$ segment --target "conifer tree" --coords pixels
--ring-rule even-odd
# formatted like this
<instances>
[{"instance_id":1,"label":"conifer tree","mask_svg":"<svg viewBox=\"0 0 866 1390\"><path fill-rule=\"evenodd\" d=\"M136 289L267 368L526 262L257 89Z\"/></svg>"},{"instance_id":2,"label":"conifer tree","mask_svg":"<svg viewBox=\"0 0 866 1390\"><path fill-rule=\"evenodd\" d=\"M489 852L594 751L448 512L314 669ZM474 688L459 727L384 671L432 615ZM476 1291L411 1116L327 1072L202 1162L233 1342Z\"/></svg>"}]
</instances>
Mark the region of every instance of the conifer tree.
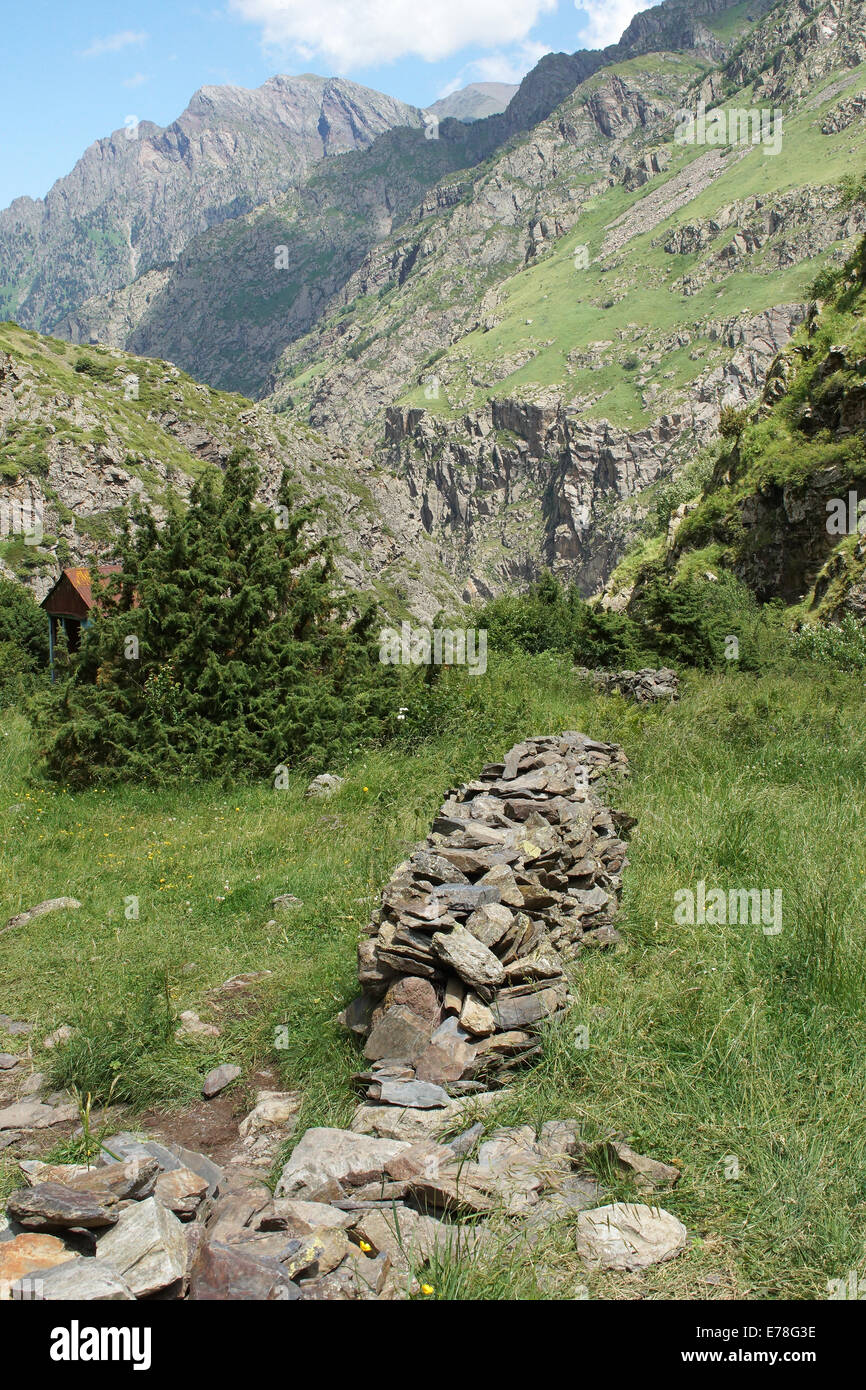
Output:
<instances>
[{"instance_id":1,"label":"conifer tree","mask_svg":"<svg viewBox=\"0 0 866 1390\"><path fill-rule=\"evenodd\" d=\"M106 772L151 780L174 776L273 776L277 766L317 763L383 735L400 703L392 691L397 673L379 663L371 632L377 611L368 604L357 619L349 619L350 598L357 610L360 597L338 594L330 545L309 539L316 508L300 502L284 474L275 510L256 505L257 471L236 451L221 478L210 470L194 486L187 507L171 497L163 524L141 508L120 543L121 573L94 587L95 615L71 674L58 692L48 750L49 767L74 785Z\"/></svg>"}]
</instances>

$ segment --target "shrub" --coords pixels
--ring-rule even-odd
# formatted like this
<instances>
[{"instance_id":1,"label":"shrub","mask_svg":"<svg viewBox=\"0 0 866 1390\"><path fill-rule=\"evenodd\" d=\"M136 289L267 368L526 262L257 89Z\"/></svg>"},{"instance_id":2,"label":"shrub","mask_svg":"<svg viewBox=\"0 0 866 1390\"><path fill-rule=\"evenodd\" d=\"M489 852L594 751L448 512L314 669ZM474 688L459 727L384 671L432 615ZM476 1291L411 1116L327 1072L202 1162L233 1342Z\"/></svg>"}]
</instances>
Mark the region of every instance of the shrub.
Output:
<instances>
[{"instance_id":1,"label":"shrub","mask_svg":"<svg viewBox=\"0 0 866 1390\"><path fill-rule=\"evenodd\" d=\"M838 624L806 625L791 635L791 645L796 655L832 668L845 671L857 671L866 670L866 627L851 614L846 614Z\"/></svg>"},{"instance_id":2,"label":"shrub","mask_svg":"<svg viewBox=\"0 0 866 1390\"><path fill-rule=\"evenodd\" d=\"M13 581L0 578L0 699L7 702L23 693L31 685L34 676L48 667L48 619L26 587Z\"/></svg>"},{"instance_id":3,"label":"shrub","mask_svg":"<svg viewBox=\"0 0 866 1390\"><path fill-rule=\"evenodd\" d=\"M50 772L77 786L101 775L155 781L191 775L205 778L247 776L274 778L278 766L321 762L386 734L395 716L395 668L379 665L371 633L377 610L356 595L353 601L362 616L349 620L350 596L337 594L329 545L305 540L316 509L296 506L291 486L285 478L279 495L284 515L255 505L257 475L238 454L230 460L220 489L211 471L194 486L187 509L170 497L166 522L162 527L142 508L120 543L122 576L112 576L104 588L95 584L96 614L68 676L39 714Z\"/></svg>"}]
</instances>

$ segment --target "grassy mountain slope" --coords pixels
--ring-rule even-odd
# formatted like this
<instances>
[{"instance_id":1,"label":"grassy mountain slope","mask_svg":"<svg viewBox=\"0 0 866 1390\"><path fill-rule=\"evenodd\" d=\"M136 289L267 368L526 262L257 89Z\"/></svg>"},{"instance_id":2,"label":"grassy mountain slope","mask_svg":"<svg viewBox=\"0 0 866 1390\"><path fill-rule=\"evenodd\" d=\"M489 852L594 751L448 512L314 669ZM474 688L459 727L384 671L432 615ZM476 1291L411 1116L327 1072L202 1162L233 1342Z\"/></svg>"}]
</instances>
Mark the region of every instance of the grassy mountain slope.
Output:
<instances>
[{"instance_id":1,"label":"grassy mountain slope","mask_svg":"<svg viewBox=\"0 0 866 1390\"><path fill-rule=\"evenodd\" d=\"M866 241L842 271L825 275L819 287L828 298L812 302L806 323L774 365L757 409L726 421L728 435L702 492L681 501L664 542L661 536L644 544L650 564L641 566L639 550L612 577L609 595L640 589L652 574L664 574L673 585L684 575L728 569L748 585L762 602L778 597L799 617L840 619L847 611L862 620L866 613L866 521L856 507L866 495L866 320Z\"/></svg>"},{"instance_id":2,"label":"grassy mountain slope","mask_svg":"<svg viewBox=\"0 0 866 1390\"><path fill-rule=\"evenodd\" d=\"M202 469L219 468L236 448L247 448L261 471L260 501L272 505L283 468L292 471L306 496L322 499L320 527L335 539L339 569L351 586L378 591L393 609L410 601L431 613L454 594L424 536L406 489L364 458L320 438L307 427L274 417L248 400L196 383L169 363L100 348L83 349L9 324L0 325L0 504L4 516L26 507L43 519L43 543L34 545L5 525L0 544L0 571L28 580L40 598L61 565L97 561L111 551L113 538L134 497L142 498L159 516L169 486L182 497Z\"/></svg>"}]
</instances>

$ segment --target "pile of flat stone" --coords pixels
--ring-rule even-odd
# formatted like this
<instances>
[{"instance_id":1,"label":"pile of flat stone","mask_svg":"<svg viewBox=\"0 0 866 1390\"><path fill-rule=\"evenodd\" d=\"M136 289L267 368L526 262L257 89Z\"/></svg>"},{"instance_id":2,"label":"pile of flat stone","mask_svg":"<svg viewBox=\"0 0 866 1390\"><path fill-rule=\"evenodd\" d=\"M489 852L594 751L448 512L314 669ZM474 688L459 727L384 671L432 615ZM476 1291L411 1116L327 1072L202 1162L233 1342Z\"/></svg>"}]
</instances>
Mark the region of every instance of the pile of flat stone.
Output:
<instances>
[{"instance_id":1,"label":"pile of flat stone","mask_svg":"<svg viewBox=\"0 0 866 1390\"><path fill-rule=\"evenodd\" d=\"M619 938L613 926L628 848L620 835L632 822L609 808L598 794L603 778L628 770L623 749L571 732L526 740L513 747L502 762L486 766L477 779L452 791L433 821L431 835L393 873L358 952L361 995L344 1011L343 1023L364 1040L365 1069L355 1079L371 1104L431 1108L447 1105L449 1097L483 1091L540 1053L538 1026L564 1009L570 996L564 966L586 948L614 944Z\"/></svg>"},{"instance_id":2,"label":"pile of flat stone","mask_svg":"<svg viewBox=\"0 0 866 1390\"><path fill-rule=\"evenodd\" d=\"M669 668L642 668L638 671L626 670L613 672L600 669L592 670L588 668L576 668L579 674L591 680L598 690L606 694L618 693L641 704L679 700L679 679L675 671Z\"/></svg>"},{"instance_id":3,"label":"pile of flat stone","mask_svg":"<svg viewBox=\"0 0 866 1390\"><path fill-rule=\"evenodd\" d=\"M549 1226L566 1221L574 1225L577 1256L585 1270L638 1270L685 1251L689 1235L679 1220L653 1203L606 1202L595 1172L619 1169L647 1196L676 1185L679 1169L636 1153L619 1133L589 1145L575 1119L490 1128L483 1115L503 1099L502 1081L540 1051L539 1029L569 1002L565 968L582 950L618 941L614 926L630 820L606 806L605 778L628 770L621 748L568 733L527 740L447 797L425 842L394 872L358 954L363 993L344 1013L344 1023L363 1037L367 1066L354 1079L363 1096L348 1130L316 1126L300 1135L272 1193L266 1179L280 1148L293 1136L302 1097L288 1092L259 1092L255 1107L239 1125L238 1147L224 1165L170 1142L122 1132L106 1140L94 1166L19 1161L25 1185L11 1194L0 1222L0 1300L390 1300L434 1293L439 1270L455 1261L483 1261L520 1241L529 1250ZM217 1094L228 1078L215 1072L205 1080L204 1095ZM224 990L257 977L235 977Z\"/></svg>"}]
</instances>

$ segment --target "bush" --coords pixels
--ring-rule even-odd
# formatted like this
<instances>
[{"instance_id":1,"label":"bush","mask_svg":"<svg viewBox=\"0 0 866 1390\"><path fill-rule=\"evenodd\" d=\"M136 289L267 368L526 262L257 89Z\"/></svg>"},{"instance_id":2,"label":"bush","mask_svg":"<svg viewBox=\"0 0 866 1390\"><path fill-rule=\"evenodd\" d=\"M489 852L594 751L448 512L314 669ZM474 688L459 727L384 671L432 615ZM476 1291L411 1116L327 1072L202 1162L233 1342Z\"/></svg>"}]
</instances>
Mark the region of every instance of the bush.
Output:
<instances>
[{"instance_id":1,"label":"bush","mask_svg":"<svg viewBox=\"0 0 866 1390\"><path fill-rule=\"evenodd\" d=\"M851 614L846 614L840 623L817 626L807 625L791 635L791 644L796 656L842 671L866 671L866 627Z\"/></svg>"},{"instance_id":2,"label":"bush","mask_svg":"<svg viewBox=\"0 0 866 1390\"><path fill-rule=\"evenodd\" d=\"M520 651L531 655L543 652L557 652L569 655L576 664L588 666L620 666L634 664L645 657L641 635L635 624L624 614L609 613L592 608L583 600L574 586L566 590L553 575L545 574L525 595L504 597L493 600L484 607L478 617L478 626L487 629L489 647L504 653Z\"/></svg>"},{"instance_id":3,"label":"bush","mask_svg":"<svg viewBox=\"0 0 866 1390\"><path fill-rule=\"evenodd\" d=\"M750 413L748 409L731 406L723 406L720 412L719 429L720 436L727 440L740 438L750 420Z\"/></svg>"},{"instance_id":4,"label":"bush","mask_svg":"<svg viewBox=\"0 0 866 1390\"><path fill-rule=\"evenodd\" d=\"M672 584L667 576L658 574L653 576L633 604L634 616L646 627L645 640L653 645L663 660L677 666L689 666L701 669L724 668L730 662L741 670L757 671L769 669L778 664L783 647L784 618L781 605L772 604L761 607L751 592L732 575L722 571L715 581L689 577ZM729 641L736 638L736 647Z\"/></svg>"},{"instance_id":5,"label":"bush","mask_svg":"<svg viewBox=\"0 0 866 1390\"><path fill-rule=\"evenodd\" d=\"M48 619L27 588L13 581L0 578L0 701L7 703L19 697L32 686L34 677L48 667Z\"/></svg>"},{"instance_id":6,"label":"bush","mask_svg":"<svg viewBox=\"0 0 866 1390\"><path fill-rule=\"evenodd\" d=\"M332 558L327 544L304 540L316 509L297 506L287 479L280 488L281 514L255 505L257 474L239 455L230 460L220 487L210 471L194 486L187 509L171 498L164 527L141 509L120 545L122 576L112 576L104 588L94 584L95 616L68 676L36 713L45 742L49 771L72 785L83 785L97 777L132 777L151 782L183 777L276 777L278 767L324 762L387 734L396 716L396 669L381 665L371 639L376 607L334 591ZM350 621L349 602L362 612Z\"/></svg>"}]
</instances>

